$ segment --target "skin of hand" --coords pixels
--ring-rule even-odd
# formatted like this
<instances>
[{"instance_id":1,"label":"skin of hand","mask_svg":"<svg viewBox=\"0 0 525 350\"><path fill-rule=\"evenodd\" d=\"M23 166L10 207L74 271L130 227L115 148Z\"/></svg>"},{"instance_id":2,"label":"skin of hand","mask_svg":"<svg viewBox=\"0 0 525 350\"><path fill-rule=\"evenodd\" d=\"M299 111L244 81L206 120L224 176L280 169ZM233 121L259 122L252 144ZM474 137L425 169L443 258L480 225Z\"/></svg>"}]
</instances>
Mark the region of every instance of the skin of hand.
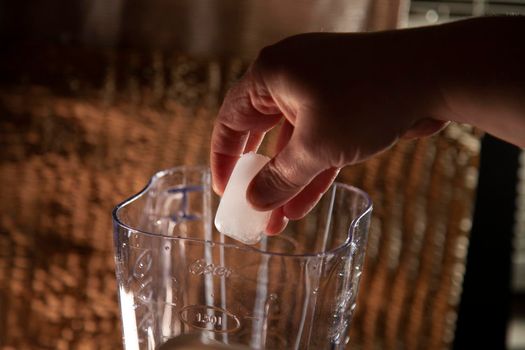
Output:
<instances>
[{"instance_id":1,"label":"skin of hand","mask_svg":"<svg viewBox=\"0 0 525 350\"><path fill-rule=\"evenodd\" d=\"M313 207L335 179L340 168L365 160L389 148L401 138L413 138L431 135L444 128L449 120L470 123L518 145L525 146L525 82L523 74L512 70L519 67L523 73L525 58L523 42L512 43L516 30L524 27L523 16L512 19L499 18L471 20L440 26L372 33L312 33L293 36L264 49L239 82L227 93L214 125L211 149L211 167L214 190L221 195L239 156L250 151L256 151L266 132L280 124L276 154L251 182L247 193L248 201L258 210L274 210L266 230L270 235L283 231L288 219L300 219ZM503 116L503 126L488 115L497 113ZM501 63L500 71L489 73L492 64ZM490 32L481 37L482 30ZM480 63L472 59L481 57Z\"/></svg>"}]
</instances>

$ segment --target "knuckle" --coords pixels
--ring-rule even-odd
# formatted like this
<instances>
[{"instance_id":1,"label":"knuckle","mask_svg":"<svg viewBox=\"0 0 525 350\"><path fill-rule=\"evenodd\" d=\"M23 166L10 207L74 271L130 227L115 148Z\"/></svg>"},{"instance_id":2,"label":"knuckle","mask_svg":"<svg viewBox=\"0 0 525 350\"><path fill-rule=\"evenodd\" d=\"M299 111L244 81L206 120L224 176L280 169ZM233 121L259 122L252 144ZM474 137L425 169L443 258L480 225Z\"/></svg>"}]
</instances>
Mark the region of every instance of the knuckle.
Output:
<instances>
[{"instance_id":1,"label":"knuckle","mask_svg":"<svg viewBox=\"0 0 525 350\"><path fill-rule=\"evenodd\" d=\"M261 49L254 63L253 68L254 72L264 76L273 75L284 75L288 74L293 66L293 62L297 61L294 57L298 54L293 44L294 40L293 37L284 39L274 44L265 47Z\"/></svg>"},{"instance_id":2,"label":"knuckle","mask_svg":"<svg viewBox=\"0 0 525 350\"><path fill-rule=\"evenodd\" d=\"M233 87L228 93L223 103L217 122L227 126L233 129L238 129L241 125L243 120L252 113L253 107L249 96L246 92L241 90L237 87Z\"/></svg>"},{"instance_id":3,"label":"knuckle","mask_svg":"<svg viewBox=\"0 0 525 350\"><path fill-rule=\"evenodd\" d=\"M278 50L275 45L270 45L263 48L260 51L257 58L254 63L253 69L257 72L264 72L276 67L277 63L279 59Z\"/></svg>"},{"instance_id":4,"label":"knuckle","mask_svg":"<svg viewBox=\"0 0 525 350\"><path fill-rule=\"evenodd\" d=\"M288 192L295 191L303 187L303 185L298 181L293 179L292 171L278 168L274 166L268 168L269 175L265 177L265 179L269 188L273 188L278 191Z\"/></svg>"}]
</instances>

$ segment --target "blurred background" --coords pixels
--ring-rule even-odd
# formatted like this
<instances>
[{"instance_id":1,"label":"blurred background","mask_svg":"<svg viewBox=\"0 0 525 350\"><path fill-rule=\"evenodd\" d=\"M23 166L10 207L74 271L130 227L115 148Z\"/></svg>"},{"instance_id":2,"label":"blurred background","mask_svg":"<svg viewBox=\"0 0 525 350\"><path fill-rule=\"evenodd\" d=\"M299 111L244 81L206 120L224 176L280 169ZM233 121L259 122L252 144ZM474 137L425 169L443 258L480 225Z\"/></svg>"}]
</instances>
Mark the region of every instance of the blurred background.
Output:
<instances>
[{"instance_id":1,"label":"blurred background","mask_svg":"<svg viewBox=\"0 0 525 350\"><path fill-rule=\"evenodd\" d=\"M485 161L486 166L481 169L487 181L496 184L506 180L509 184L507 199L515 198L514 203L502 210L502 216L505 210L515 212L508 226L507 242L502 244L507 247L500 250L501 255L495 258L505 262L500 267L502 272L510 263L510 274L506 274L498 283L508 283L510 291L510 315L505 315L509 320L507 328L507 349L525 349L525 151L515 153L502 163L500 156L503 152L511 153L516 151L512 149L503 149L503 144L496 140L487 140L483 152L489 160ZM470 269L480 270L479 274L471 273L466 279L463 296L463 307L459 327L459 339L456 339L456 346L462 345L462 348L468 348L469 342L467 333L474 337L477 328L475 318L494 317L492 312L478 314L475 310L483 301L470 304L468 300L476 299L477 290L484 288L487 282L487 271L494 271L491 266L483 268L484 263L490 265L486 259L493 254L495 234L489 227L485 226L481 217L483 210L481 200L496 204L499 187L478 187L478 230L471 234ZM474 16L492 15L525 14L525 0L497 1L476 0L468 1L427 1L411 0L409 26L419 26L458 20ZM509 177L502 178L499 174L492 173L501 170L508 173ZM497 289L492 296L497 295L503 296ZM487 208L486 215L492 215L491 209ZM503 302L500 307L503 311L507 306ZM478 348L485 348L481 341ZM483 295L489 298L490 292ZM473 329L470 333L467 329ZM503 164L503 168L498 167Z\"/></svg>"},{"instance_id":2,"label":"blurred background","mask_svg":"<svg viewBox=\"0 0 525 350\"><path fill-rule=\"evenodd\" d=\"M436 24L474 16L501 14L525 14L525 0L490 1L316 0L277 1L191 0L74 0L0 1L0 260L0 349L113 349L122 347L115 285L111 231L111 209L116 203L141 189L156 170L183 164L207 164L212 121L225 91L241 74L260 48L290 34L311 31L365 31ZM363 188L372 195L375 207L357 311L351 328L349 349L525 349L525 155L518 149L464 125L452 125L438 136L414 142L402 142L381 156L343 171L340 180ZM273 135L262 145L265 153L272 154Z\"/></svg>"}]
</instances>

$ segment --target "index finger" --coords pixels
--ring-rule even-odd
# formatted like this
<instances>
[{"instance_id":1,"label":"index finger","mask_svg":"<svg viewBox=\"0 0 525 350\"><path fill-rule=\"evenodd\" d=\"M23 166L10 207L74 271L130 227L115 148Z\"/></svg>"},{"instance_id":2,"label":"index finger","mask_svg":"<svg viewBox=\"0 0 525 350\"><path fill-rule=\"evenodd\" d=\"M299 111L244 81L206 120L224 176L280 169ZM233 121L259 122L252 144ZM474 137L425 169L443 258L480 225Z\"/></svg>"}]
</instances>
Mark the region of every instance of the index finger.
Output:
<instances>
[{"instance_id":1,"label":"index finger","mask_svg":"<svg viewBox=\"0 0 525 350\"><path fill-rule=\"evenodd\" d=\"M277 124L282 116L277 106L274 102L263 83L255 79L253 74L249 71L240 82L230 89L225 98L217 116L212 134L210 161L213 187L216 193L221 194L223 193L234 166L239 158L244 152L250 134L263 134Z\"/></svg>"}]
</instances>

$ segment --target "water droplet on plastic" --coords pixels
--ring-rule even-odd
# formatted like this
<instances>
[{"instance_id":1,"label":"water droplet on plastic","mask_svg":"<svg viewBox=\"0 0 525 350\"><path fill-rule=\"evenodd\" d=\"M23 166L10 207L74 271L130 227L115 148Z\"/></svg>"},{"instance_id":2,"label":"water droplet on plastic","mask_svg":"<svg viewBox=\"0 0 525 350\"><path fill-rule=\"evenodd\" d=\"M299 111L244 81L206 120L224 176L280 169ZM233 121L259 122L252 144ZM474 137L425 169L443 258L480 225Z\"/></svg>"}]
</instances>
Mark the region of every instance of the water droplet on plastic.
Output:
<instances>
[{"instance_id":1,"label":"water droplet on plastic","mask_svg":"<svg viewBox=\"0 0 525 350\"><path fill-rule=\"evenodd\" d=\"M144 284L143 284L141 289L137 292L137 297L141 299L144 302L149 302L151 299L153 295L153 289L152 285L150 281L149 281Z\"/></svg>"},{"instance_id":2,"label":"water droplet on plastic","mask_svg":"<svg viewBox=\"0 0 525 350\"><path fill-rule=\"evenodd\" d=\"M133 276L138 279L140 279L144 278L149 271L150 271L152 263L152 257L151 253L149 250L145 251L140 255L135 263L133 271Z\"/></svg>"}]
</instances>

